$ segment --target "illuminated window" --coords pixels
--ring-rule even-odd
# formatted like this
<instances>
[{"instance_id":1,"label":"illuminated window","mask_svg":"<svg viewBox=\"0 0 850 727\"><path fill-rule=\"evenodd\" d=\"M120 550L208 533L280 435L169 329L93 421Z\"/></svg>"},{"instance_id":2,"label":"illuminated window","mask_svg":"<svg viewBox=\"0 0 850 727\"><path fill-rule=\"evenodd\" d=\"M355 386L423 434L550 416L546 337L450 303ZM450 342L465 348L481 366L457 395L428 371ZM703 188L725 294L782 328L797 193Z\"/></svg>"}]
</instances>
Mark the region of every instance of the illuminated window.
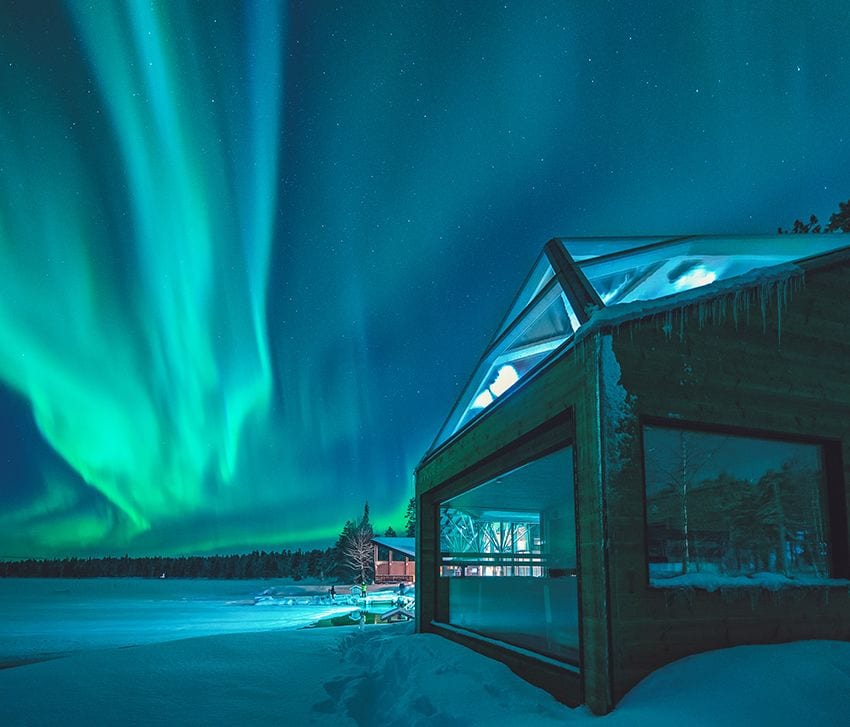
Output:
<instances>
[{"instance_id":1,"label":"illuminated window","mask_svg":"<svg viewBox=\"0 0 850 727\"><path fill-rule=\"evenodd\" d=\"M578 658L578 591L572 447L568 447L541 458L444 501L439 506L440 570L439 589L445 609L437 617L446 623L575 664Z\"/></svg>"},{"instance_id":2,"label":"illuminated window","mask_svg":"<svg viewBox=\"0 0 850 727\"><path fill-rule=\"evenodd\" d=\"M469 402L462 414L458 426L467 421L499 399L539 363L567 340L578 327L578 322L568 301L555 281L550 280L541 292L537 301L519 318L513 322L496 342L493 348L480 364L474 380L478 388L471 391Z\"/></svg>"}]
</instances>

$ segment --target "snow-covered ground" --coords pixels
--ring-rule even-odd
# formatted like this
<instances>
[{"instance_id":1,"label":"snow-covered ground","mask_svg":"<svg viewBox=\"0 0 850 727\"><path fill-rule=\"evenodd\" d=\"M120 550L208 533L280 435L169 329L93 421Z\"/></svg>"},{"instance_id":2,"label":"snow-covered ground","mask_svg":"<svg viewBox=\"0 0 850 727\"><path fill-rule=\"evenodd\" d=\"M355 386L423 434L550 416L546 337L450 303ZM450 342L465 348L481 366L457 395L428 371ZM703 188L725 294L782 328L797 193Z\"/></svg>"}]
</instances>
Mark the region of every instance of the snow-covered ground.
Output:
<instances>
[{"instance_id":1,"label":"snow-covered ground","mask_svg":"<svg viewBox=\"0 0 850 727\"><path fill-rule=\"evenodd\" d=\"M691 657L661 669L631 691L612 715L596 719L584 709L569 709L512 674L505 666L437 636L413 634L412 624L296 630L285 628L253 633L234 633L82 652L67 657L0 670L0 725L249 725L376 725L381 726L522 724L681 727L704 725L841 725L850 723L850 644L830 641L739 647Z\"/></svg>"}]
</instances>

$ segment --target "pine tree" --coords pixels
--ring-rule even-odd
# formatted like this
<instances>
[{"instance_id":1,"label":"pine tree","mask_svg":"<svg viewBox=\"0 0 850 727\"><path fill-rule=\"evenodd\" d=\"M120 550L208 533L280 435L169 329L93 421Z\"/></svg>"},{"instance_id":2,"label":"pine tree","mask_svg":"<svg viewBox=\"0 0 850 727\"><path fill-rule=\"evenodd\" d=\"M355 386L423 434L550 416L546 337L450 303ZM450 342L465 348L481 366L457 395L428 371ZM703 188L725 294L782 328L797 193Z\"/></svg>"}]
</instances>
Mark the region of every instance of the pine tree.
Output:
<instances>
[{"instance_id":1,"label":"pine tree","mask_svg":"<svg viewBox=\"0 0 850 727\"><path fill-rule=\"evenodd\" d=\"M840 202L838 211L831 214L829 222L826 226L822 226L815 215L811 215L808 224L799 219L795 220L790 230L783 230L781 227L777 229L779 234L806 234L811 233L816 234L821 233L846 232L850 232L850 199L846 202Z\"/></svg>"},{"instance_id":2,"label":"pine tree","mask_svg":"<svg viewBox=\"0 0 850 727\"><path fill-rule=\"evenodd\" d=\"M408 537L415 537L416 522L417 518L416 501L416 497L411 497L408 503L405 518L405 535Z\"/></svg>"},{"instance_id":3,"label":"pine tree","mask_svg":"<svg viewBox=\"0 0 850 727\"><path fill-rule=\"evenodd\" d=\"M368 529L371 533L372 529L372 526L370 522L369 515L370 514L368 500L364 504L364 511L360 521L359 527L362 529Z\"/></svg>"},{"instance_id":4,"label":"pine tree","mask_svg":"<svg viewBox=\"0 0 850 727\"><path fill-rule=\"evenodd\" d=\"M850 199L848 202L839 202L839 211L832 214L828 224L825 229L826 232L833 232L839 230L843 232L850 232Z\"/></svg>"}]
</instances>

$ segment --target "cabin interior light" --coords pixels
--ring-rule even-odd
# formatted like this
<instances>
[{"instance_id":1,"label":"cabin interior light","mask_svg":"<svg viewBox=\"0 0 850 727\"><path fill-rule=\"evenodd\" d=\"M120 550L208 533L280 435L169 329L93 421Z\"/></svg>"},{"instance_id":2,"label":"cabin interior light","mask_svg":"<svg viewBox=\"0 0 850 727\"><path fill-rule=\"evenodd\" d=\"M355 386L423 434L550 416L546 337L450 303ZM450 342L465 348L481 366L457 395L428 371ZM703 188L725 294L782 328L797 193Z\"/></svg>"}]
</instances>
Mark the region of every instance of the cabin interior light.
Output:
<instances>
[{"instance_id":1,"label":"cabin interior light","mask_svg":"<svg viewBox=\"0 0 850 727\"><path fill-rule=\"evenodd\" d=\"M712 283L716 280L717 276L715 272L703 266L698 266L688 271L675 280L673 284L676 291L681 291L695 288L707 285Z\"/></svg>"},{"instance_id":2,"label":"cabin interior light","mask_svg":"<svg viewBox=\"0 0 850 727\"><path fill-rule=\"evenodd\" d=\"M519 376L516 370L512 365L508 364L501 367L498 372L496 379L489 387L494 396L499 397L519 380Z\"/></svg>"},{"instance_id":3,"label":"cabin interior light","mask_svg":"<svg viewBox=\"0 0 850 727\"><path fill-rule=\"evenodd\" d=\"M485 390L480 394L476 397L472 404L471 408L477 409L481 409L485 408L491 404L494 399L492 395L489 390Z\"/></svg>"},{"instance_id":4,"label":"cabin interior light","mask_svg":"<svg viewBox=\"0 0 850 727\"><path fill-rule=\"evenodd\" d=\"M519 380L519 376L516 370L512 365L508 364L503 366L499 369L495 380L482 392L474 399L470 407L472 409L482 409L488 406L511 387Z\"/></svg>"}]
</instances>

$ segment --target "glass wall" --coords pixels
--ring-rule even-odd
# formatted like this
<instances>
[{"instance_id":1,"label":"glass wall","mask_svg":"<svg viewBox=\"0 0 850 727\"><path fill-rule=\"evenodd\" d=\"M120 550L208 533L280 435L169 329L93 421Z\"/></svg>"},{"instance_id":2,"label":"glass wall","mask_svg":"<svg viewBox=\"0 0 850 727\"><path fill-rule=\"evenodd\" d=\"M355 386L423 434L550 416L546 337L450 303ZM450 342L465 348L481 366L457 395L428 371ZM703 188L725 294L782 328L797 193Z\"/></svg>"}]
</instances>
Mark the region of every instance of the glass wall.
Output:
<instances>
[{"instance_id":1,"label":"glass wall","mask_svg":"<svg viewBox=\"0 0 850 727\"><path fill-rule=\"evenodd\" d=\"M578 664L578 593L572 447L567 447L493 479L439 504L440 566L438 620L564 661Z\"/></svg>"},{"instance_id":2,"label":"glass wall","mask_svg":"<svg viewBox=\"0 0 850 727\"><path fill-rule=\"evenodd\" d=\"M810 579L830 578L830 563L826 483L821 445L692 430L661 426L647 426L643 429L649 574L652 580L700 574L721 577L754 576L765 573Z\"/></svg>"}]
</instances>

